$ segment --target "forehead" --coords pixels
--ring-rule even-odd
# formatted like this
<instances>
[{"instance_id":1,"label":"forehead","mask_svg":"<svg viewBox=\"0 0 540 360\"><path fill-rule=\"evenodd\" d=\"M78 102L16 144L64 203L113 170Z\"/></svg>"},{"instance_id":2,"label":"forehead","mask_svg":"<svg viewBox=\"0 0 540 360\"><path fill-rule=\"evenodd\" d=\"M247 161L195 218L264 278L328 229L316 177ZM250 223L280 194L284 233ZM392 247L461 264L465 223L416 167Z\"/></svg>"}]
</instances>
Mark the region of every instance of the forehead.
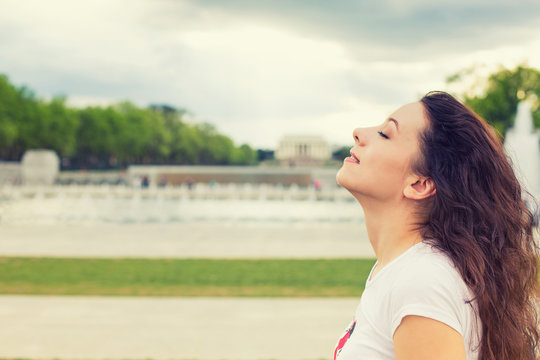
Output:
<instances>
[{"instance_id":1,"label":"forehead","mask_svg":"<svg viewBox=\"0 0 540 360\"><path fill-rule=\"evenodd\" d=\"M399 136L416 137L427 125L427 119L424 113L423 105L419 102L415 102L413 103L407 104L401 107L391 114L390 117L395 119L399 124Z\"/></svg>"}]
</instances>

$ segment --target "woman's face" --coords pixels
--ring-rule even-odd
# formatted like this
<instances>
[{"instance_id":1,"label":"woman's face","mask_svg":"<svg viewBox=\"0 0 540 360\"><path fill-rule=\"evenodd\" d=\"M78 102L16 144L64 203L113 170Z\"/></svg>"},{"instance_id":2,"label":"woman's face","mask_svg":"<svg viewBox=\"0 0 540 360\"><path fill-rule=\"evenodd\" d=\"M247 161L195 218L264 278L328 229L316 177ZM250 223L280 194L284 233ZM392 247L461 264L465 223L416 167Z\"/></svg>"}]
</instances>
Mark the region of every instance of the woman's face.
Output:
<instances>
[{"instance_id":1,"label":"woman's face","mask_svg":"<svg viewBox=\"0 0 540 360\"><path fill-rule=\"evenodd\" d=\"M417 157L419 150L418 136L428 123L423 111L423 106L419 101L404 106L391 114L389 118L379 125L374 127L354 129L353 134L355 145L351 150L351 157L346 158L336 177L338 183L350 191L357 199L364 197L374 198L383 201L399 200L403 195L403 190L411 179L411 162Z\"/></svg>"}]
</instances>

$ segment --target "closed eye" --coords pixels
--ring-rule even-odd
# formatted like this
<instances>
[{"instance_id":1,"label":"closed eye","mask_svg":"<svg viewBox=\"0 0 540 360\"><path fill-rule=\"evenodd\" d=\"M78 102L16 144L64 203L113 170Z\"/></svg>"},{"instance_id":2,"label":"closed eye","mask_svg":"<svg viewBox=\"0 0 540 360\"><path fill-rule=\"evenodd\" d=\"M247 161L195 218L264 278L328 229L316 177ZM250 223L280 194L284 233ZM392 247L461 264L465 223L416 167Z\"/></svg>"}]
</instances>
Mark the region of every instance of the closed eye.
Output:
<instances>
[{"instance_id":1,"label":"closed eye","mask_svg":"<svg viewBox=\"0 0 540 360\"><path fill-rule=\"evenodd\" d=\"M389 139L389 137L381 131L378 131L378 134L382 137L386 139Z\"/></svg>"}]
</instances>

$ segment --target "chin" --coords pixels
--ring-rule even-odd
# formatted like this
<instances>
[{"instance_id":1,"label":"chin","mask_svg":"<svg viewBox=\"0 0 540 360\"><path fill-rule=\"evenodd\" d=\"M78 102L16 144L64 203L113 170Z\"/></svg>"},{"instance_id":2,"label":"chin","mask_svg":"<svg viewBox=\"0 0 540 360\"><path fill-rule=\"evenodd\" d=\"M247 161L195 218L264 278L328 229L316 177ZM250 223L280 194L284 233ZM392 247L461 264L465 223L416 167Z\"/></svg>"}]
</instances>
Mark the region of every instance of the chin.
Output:
<instances>
[{"instance_id":1,"label":"chin","mask_svg":"<svg viewBox=\"0 0 540 360\"><path fill-rule=\"evenodd\" d=\"M338 184L344 188L355 198L360 202L359 198L367 195L365 189L361 189L357 179L345 168L347 167L343 167L339 169L336 175L336 180Z\"/></svg>"},{"instance_id":2,"label":"chin","mask_svg":"<svg viewBox=\"0 0 540 360\"><path fill-rule=\"evenodd\" d=\"M351 188L354 187L353 182L350 175L346 174L347 170L342 166L338 171L336 175L336 180L338 184L346 189L350 192L351 192Z\"/></svg>"},{"instance_id":3,"label":"chin","mask_svg":"<svg viewBox=\"0 0 540 360\"><path fill-rule=\"evenodd\" d=\"M337 183L341 186L345 186L342 183L342 179L343 165L338 171L336 174L336 179Z\"/></svg>"}]
</instances>

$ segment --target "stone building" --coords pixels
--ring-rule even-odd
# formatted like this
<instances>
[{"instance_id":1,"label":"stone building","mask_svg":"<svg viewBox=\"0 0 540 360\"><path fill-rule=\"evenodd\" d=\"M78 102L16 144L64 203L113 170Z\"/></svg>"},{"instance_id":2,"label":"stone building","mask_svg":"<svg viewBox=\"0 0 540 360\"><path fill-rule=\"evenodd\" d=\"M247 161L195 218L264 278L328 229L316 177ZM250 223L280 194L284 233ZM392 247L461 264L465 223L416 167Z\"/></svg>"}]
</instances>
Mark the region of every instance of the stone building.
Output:
<instances>
[{"instance_id":1,"label":"stone building","mask_svg":"<svg viewBox=\"0 0 540 360\"><path fill-rule=\"evenodd\" d=\"M275 158L281 161L282 165L295 166L302 166L321 165L331 158L331 152L330 147L326 141L320 136L285 136L280 142L279 146L275 153Z\"/></svg>"}]
</instances>

